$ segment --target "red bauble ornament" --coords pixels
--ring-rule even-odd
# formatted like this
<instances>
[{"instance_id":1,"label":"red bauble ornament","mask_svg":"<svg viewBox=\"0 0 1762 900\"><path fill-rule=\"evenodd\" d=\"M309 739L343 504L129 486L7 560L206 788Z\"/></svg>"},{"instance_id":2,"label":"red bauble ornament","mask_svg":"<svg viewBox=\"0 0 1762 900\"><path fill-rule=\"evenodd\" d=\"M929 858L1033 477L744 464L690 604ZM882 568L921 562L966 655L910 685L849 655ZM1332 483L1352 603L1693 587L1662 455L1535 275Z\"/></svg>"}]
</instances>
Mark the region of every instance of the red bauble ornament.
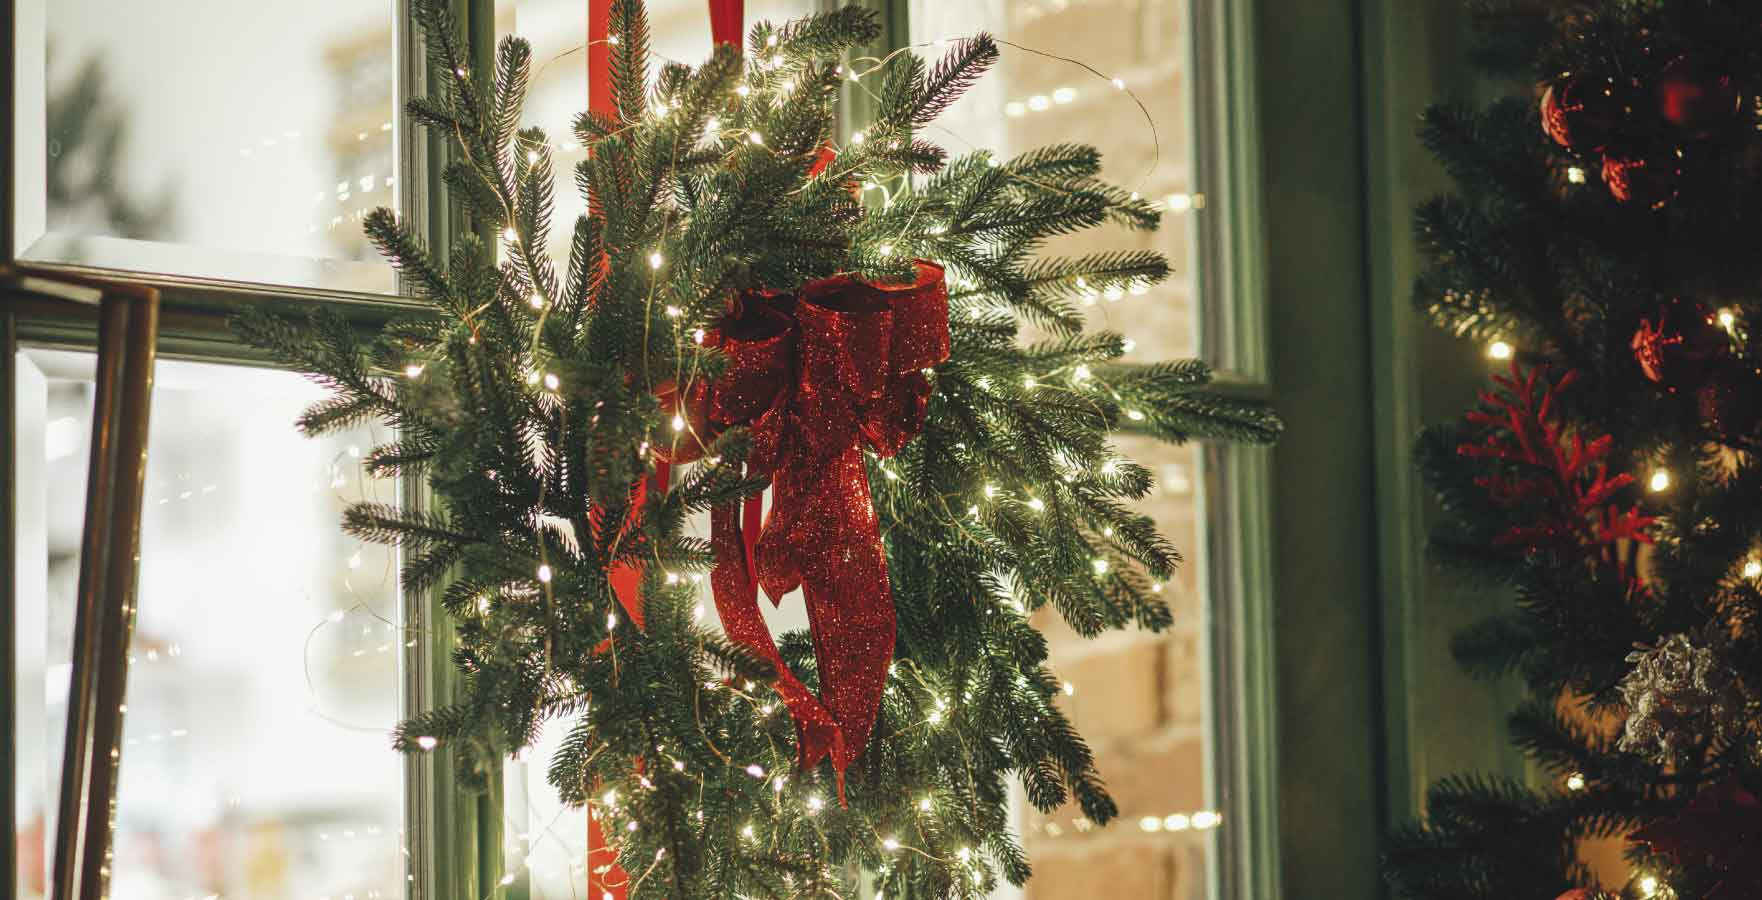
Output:
<instances>
[{"instance_id":1,"label":"red bauble ornament","mask_svg":"<svg viewBox=\"0 0 1762 900\"><path fill-rule=\"evenodd\" d=\"M1666 121L1696 137L1706 136L1731 123L1741 108L1741 97L1730 75L1717 72L1687 56L1673 60L1664 67L1656 84L1655 93L1659 115Z\"/></svg>"},{"instance_id":2,"label":"red bauble ornament","mask_svg":"<svg viewBox=\"0 0 1762 900\"><path fill-rule=\"evenodd\" d=\"M1652 852L1670 857L1679 867L1712 867L1722 878L1705 896L1705 900L1744 900L1762 895L1762 802L1734 778L1702 790L1675 818L1650 825L1632 834L1629 840L1648 844Z\"/></svg>"},{"instance_id":3,"label":"red bauble ornament","mask_svg":"<svg viewBox=\"0 0 1762 900\"><path fill-rule=\"evenodd\" d=\"M1662 209L1676 196L1681 175L1680 157L1673 151L1640 156L1606 155L1603 162L1602 177L1611 194L1620 202L1644 205L1652 209Z\"/></svg>"},{"instance_id":4,"label":"red bauble ornament","mask_svg":"<svg viewBox=\"0 0 1762 900\"><path fill-rule=\"evenodd\" d=\"M1697 406L1703 421L1711 430L1728 438L1754 435L1762 423L1762 390L1759 386L1756 373L1736 366L1728 366L1696 391Z\"/></svg>"},{"instance_id":5,"label":"red bauble ornament","mask_svg":"<svg viewBox=\"0 0 1762 900\"><path fill-rule=\"evenodd\" d=\"M1674 297L1653 313L1643 318L1631 341L1631 348L1637 362L1647 378L1672 390L1683 387L1697 388L1707 381L1716 366L1730 354L1730 340L1718 323L1713 310L1703 304Z\"/></svg>"},{"instance_id":6,"label":"red bauble ornament","mask_svg":"<svg viewBox=\"0 0 1762 900\"><path fill-rule=\"evenodd\" d=\"M1562 147L1578 151L1598 151L1607 145L1627 110L1612 79L1593 79L1569 76L1548 86L1541 99L1540 110L1543 131Z\"/></svg>"}]
</instances>

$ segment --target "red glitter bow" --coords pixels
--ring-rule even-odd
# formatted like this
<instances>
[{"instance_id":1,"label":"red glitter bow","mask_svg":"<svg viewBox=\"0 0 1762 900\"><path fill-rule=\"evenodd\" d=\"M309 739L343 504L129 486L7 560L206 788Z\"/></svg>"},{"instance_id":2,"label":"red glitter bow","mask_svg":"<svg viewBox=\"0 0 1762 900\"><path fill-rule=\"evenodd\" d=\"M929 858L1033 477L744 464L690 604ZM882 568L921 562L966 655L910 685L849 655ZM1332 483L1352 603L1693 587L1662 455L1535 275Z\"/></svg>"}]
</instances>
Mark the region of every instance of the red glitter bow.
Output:
<instances>
[{"instance_id":1,"label":"red glitter bow","mask_svg":"<svg viewBox=\"0 0 1762 900\"><path fill-rule=\"evenodd\" d=\"M703 340L730 356L729 366L715 382L688 392L687 413L702 433L742 424L751 432L748 471L772 477L773 508L759 529L756 501L748 501L745 525L735 504L712 510L713 594L723 626L732 638L759 651L778 667L778 688L797 725L801 766L811 767L830 754L843 796L843 773L867 745L894 648L895 616L887 567L863 458L864 447L882 457L891 456L922 429L930 386L924 371L947 359L950 351L944 270L920 261L913 282L872 285L844 275L810 283L797 294L751 293L739 299L730 315ZM818 699L785 667L757 606L760 586L775 602L798 586L804 592L822 694ZM672 460L686 462L699 452L681 447Z\"/></svg>"}]
</instances>

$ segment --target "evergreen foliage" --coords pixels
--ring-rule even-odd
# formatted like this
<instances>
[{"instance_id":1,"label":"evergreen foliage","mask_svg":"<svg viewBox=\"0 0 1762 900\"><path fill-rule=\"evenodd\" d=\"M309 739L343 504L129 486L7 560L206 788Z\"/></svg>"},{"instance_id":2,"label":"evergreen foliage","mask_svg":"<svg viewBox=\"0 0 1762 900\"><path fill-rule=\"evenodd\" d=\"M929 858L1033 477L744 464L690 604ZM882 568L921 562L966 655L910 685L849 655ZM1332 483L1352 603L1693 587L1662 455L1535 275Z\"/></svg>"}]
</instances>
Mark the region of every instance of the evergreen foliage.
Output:
<instances>
[{"instance_id":1,"label":"evergreen foliage","mask_svg":"<svg viewBox=\"0 0 1762 900\"><path fill-rule=\"evenodd\" d=\"M612 6L615 117L583 113L574 130L589 152L574 174L591 210L575 222L567 264L546 257L554 178L547 134L519 124L530 59L525 42L505 39L490 70L472 69L441 2L414 4L444 91L410 103L410 116L455 143L444 178L476 227L440 259L390 210L371 213L366 230L426 307L377 336L362 336L336 316L243 315L238 330L334 392L299 421L312 434L373 418L395 425L398 439L366 457L371 472L427 479L438 504L426 511L359 504L344 516L350 534L402 547L406 587L437 590L456 623L463 696L402 724L395 743L409 753L431 745L480 785L552 719L569 730L548 771L564 798L608 817L636 898L847 896L852 868L874 870L887 897L977 897L1030 871L1008 824L1008 778L1018 776L1041 810L1073 801L1098 824L1117 814L1088 748L1058 707L1044 639L1027 615L1050 604L1081 633L1171 624L1158 592L1180 556L1129 503L1149 493L1151 473L1114 452L1107 435L1126 428L1166 439L1273 440L1281 425L1267 408L1211 391L1201 363L1126 366L1120 335L1085 333L1074 301L1086 292L1156 283L1169 273L1160 255L1138 251L1052 259L1041 254L1048 238L1110 222L1154 229L1155 209L1101 179L1093 148L1055 145L1007 161L982 153L951 160L917 134L998 57L989 36L960 41L934 66L900 53L879 74L877 118L815 175L809 169L830 141L844 71L838 57L879 35L874 14L852 7L750 32L747 54L725 45L697 68L667 63L651 81L643 6L620 0ZM786 290L841 272L879 280L907 278L914 257L938 261L949 270L953 357L933 371L927 426L896 458L868 462L899 614L896 661L873 738L849 774L849 808L839 806L830 770L791 772L795 734L761 657L706 626L700 581L711 555L686 518L764 489L741 471L746 435L730 430L661 491L635 502L632 486L652 471L652 448L683 439L659 395L716 373L725 361L693 340L742 289ZM606 573L621 563L641 566L645 622L640 630L619 608ZM780 639L785 661L814 688L812 642L799 632ZM852 184L891 183L887 205L857 203ZM1056 335L1033 345L1017 338L1024 319Z\"/></svg>"},{"instance_id":2,"label":"evergreen foliage","mask_svg":"<svg viewBox=\"0 0 1762 900\"><path fill-rule=\"evenodd\" d=\"M1417 462L1443 509L1430 549L1439 564L1480 586L1513 592L1511 610L1459 633L1451 650L1476 677L1522 677L1530 696L1509 718L1509 736L1541 772L1533 783L1455 776L1432 786L1422 819L1391 835L1384 871L1397 896L1416 898L1551 898L1578 887L1589 897L1678 897L1753 896L1728 870L1746 863L1712 848L1692 864L1651 850L1635 833L1670 825L1696 795L1723 784L1762 785L1755 700L1729 710L1728 722L1667 721L1691 747L1671 760L1632 744L1635 717L1622 684L1635 685L1630 654L1687 634L1697 646L1710 646L1743 695L1762 685L1762 600L1755 567L1762 528L1758 353L1762 353L1762 150L1754 104L1762 82L1762 6L1736 0L1483 0L1475 4L1483 39L1475 58L1494 76L1522 81L1521 92L1478 108L1444 103L1426 112L1420 136L1457 182L1459 191L1421 204L1415 226L1430 263L1416 281L1414 302L1446 330L1480 341L1502 340L1517 348L1511 374L1462 421L1430 427L1419 442ZM1608 146L1570 146L1545 134L1537 107L1545 89L1577 76L1601 85L1606 74L1628 110ZM1705 372L1692 365L1649 378L1632 346L1637 331L1664 318L1674 301L1706 313L1687 327L1714 336ZM1659 108L1670 72L1686 72L1706 87L1727 76L1737 97L1704 133L1671 126ZM1601 157L1627 153L1676 160L1681 169L1660 201L1622 200L1602 180ZM1591 841L1609 841L1626 852L1625 869L1592 871L1584 851ZM1737 830L1714 823L1703 837Z\"/></svg>"}]
</instances>

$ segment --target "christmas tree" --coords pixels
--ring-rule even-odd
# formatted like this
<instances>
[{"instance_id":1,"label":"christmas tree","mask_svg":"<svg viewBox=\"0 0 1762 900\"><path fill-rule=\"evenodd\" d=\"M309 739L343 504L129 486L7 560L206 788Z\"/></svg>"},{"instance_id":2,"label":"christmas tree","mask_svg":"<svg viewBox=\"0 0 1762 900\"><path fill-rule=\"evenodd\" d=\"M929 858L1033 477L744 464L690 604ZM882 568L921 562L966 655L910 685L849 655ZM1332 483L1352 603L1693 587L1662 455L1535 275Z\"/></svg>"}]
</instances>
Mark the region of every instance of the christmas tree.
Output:
<instances>
[{"instance_id":1,"label":"christmas tree","mask_svg":"<svg viewBox=\"0 0 1762 900\"><path fill-rule=\"evenodd\" d=\"M749 32L745 50L724 43L703 65L664 64L652 80L643 6L620 0L611 8L611 108L579 116L574 135L590 151L575 173L590 210L576 221L566 265L545 257L554 176L548 135L521 125L528 45L505 39L490 72L471 67L461 35L438 2L415 4L442 92L411 102L408 113L453 145L443 178L473 229L439 259L389 210L368 216L367 232L425 302L423 309L366 338L337 316L244 315L242 334L334 391L298 423L314 434L373 417L395 426L399 438L365 457L371 473L423 478L437 501L425 511L357 504L343 524L354 535L401 546L405 587L438 590L455 623L462 696L399 727L398 748L446 755L478 785L555 718L570 729L547 774L567 802L586 806L611 851L590 861L590 887L645 897L849 896L851 871L872 871L886 897L977 897L1030 874L1008 821L1011 778L1045 811L1073 801L1097 824L1116 814L1086 745L1054 702L1060 692L1029 614L1050 605L1079 633L1171 624L1158 594L1180 556L1129 503L1150 491L1153 475L1110 448L1110 432L1270 442L1281 426L1267 408L1211 391L1203 363L1124 364L1122 335L1084 332L1077 302L1091 293L1154 284L1169 271L1160 255L1134 250L1071 258L1044 253L1048 239L1108 222L1154 229L1153 204L1101 180L1093 148L1061 144L1003 160L982 152L952 160L918 134L998 57L989 36L957 41L934 66L902 52L858 71L840 60L880 34L874 14L853 7ZM774 598L801 587L812 627L774 642L758 612L758 587ZM856 79L874 98L874 120L835 143L841 87ZM860 203L862 184L888 185L885 202ZM1050 336L1027 344L1017 334L1024 321ZM688 521L705 512L707 540Z\"/></svg>"},{"instance_id":2,"label":"christmas tree","mask_svg":"<svg viewBox=\"0 0 1762 900\"><path fill-rule=\"evenodd\" d=\"M1443 521L1429 547L1439 564L1515 595L1512 610L1458 634L1452 651L1472 674L1521 677L1529 697L1508 719L1509 734L1540 773L1530 782L1475 776L1450 777L1431 786L1423 820L1393 835L1385 871L1398 896L1431 898L1762 897L1762 730L1755 692L1762 687L1762 504L1758 504L1762 413L1762 150L1757 101L1762 85L1762 6L1735 0L1611 0L1577 3L1502 0L1478 5L1485 33L1479 60L1525 89L1480 109L1437 105L1424 117L1423 138L1461 187L1420 207L1416 227L1431 261L1416 283L1416 300L1443 328L1483 342L1510 366L1460 421L1427 430L1417 460L1441 504Z\"/></svg>"}]
</instances>

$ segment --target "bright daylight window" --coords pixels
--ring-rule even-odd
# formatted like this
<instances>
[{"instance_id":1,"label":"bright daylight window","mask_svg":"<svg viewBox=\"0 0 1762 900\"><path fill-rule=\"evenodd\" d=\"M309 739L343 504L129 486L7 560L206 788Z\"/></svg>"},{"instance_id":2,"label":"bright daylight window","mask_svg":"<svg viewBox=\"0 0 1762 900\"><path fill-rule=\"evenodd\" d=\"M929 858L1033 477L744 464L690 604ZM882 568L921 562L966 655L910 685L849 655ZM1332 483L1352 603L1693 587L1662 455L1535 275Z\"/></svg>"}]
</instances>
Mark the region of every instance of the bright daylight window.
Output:
<instances>
[{"instance_id":1,"label":"bright daylight window","mask_svg":"<svg viewBox=\"0 0 1762 900\"><path fill-rule=\"evenodd\" d=\"M394 554L343 536L334 524L349 501L392 499L395 483L364 478L357 457L384 437L377 425L314 441L297 434L288 423L323 393L293 373L160 360L155 384L142 531L139 610L132 646L114 844L112 896L149 900L201 897L397 897L404 890L403 761L386 740L399 715L399 658L408 637L399 625ZM13 740L18 780L19 897L41 897L54 831L92 411L92 354L26 349L18 360L19 726Z\"/></svg>"},{"instance_id":2,"label":"bright daylight window","mask_svg":"<svg viewBox=\"0 0 1762 900\"><path fill-rule=\"evenodd\" d=\"M396 206L395 142L402 134L393 100L395 4L331 0L294 4L219 4L178 0L150 3L113 3L100 0L17 0L17 184L31 187L13 201L19 259L225 281L338 291L391 293L393 275L363 239L360 218L375 206Z\"/></svg>"}]
</instances>

